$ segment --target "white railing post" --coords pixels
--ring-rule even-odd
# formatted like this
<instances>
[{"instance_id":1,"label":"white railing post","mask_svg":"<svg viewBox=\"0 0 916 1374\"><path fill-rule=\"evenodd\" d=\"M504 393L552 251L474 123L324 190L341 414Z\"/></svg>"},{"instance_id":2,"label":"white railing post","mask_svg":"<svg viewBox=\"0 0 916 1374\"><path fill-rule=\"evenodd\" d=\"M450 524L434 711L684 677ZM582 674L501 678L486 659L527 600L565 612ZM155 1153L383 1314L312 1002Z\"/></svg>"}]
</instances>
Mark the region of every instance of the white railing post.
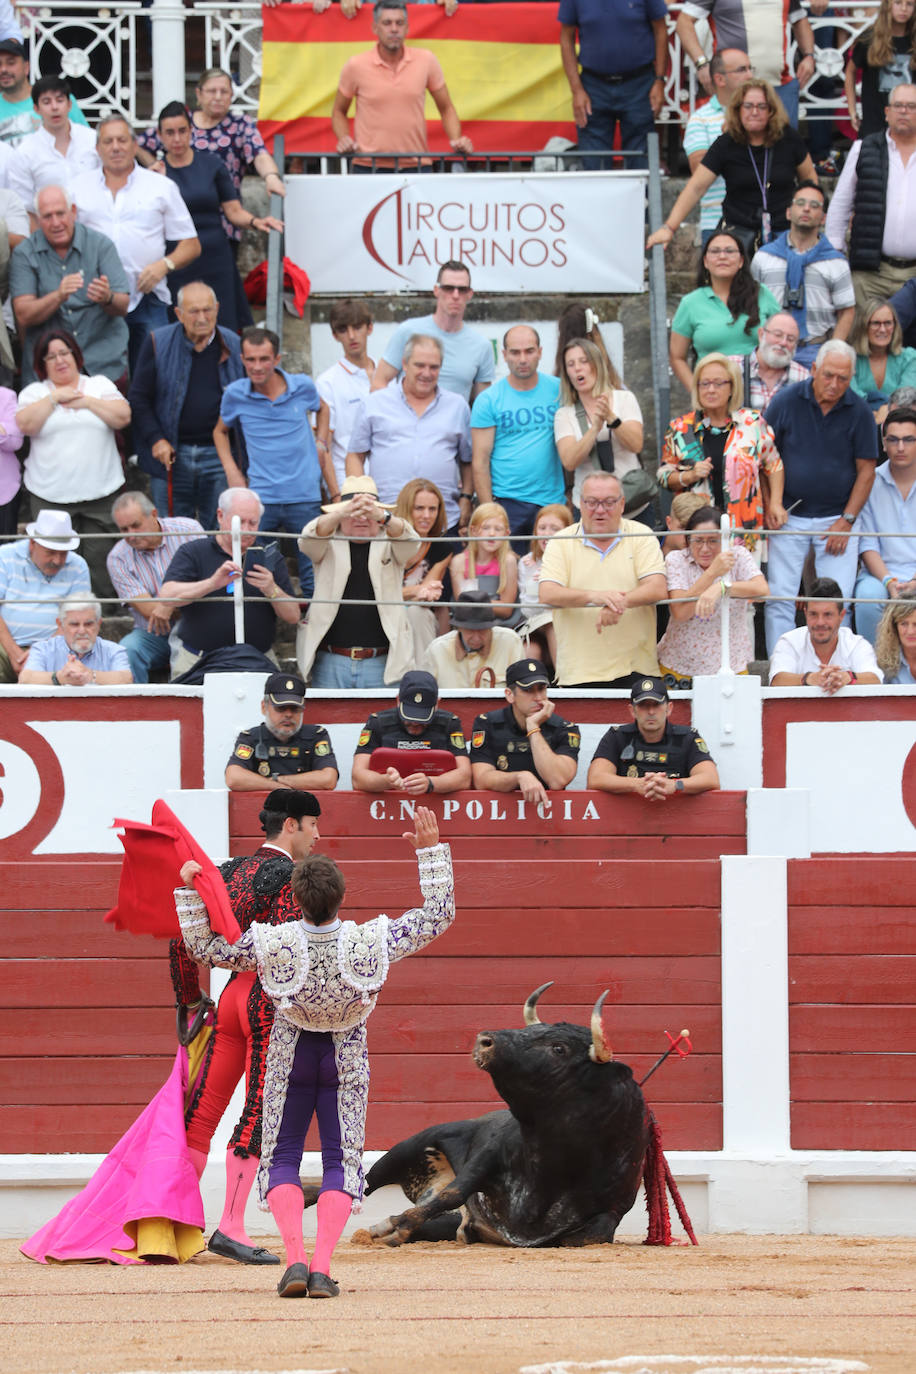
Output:
<instances>
[{"instance_id":1,"label":"white railing post","mask_svg":"<svg viewBox=\"0 0 916 1374\"><path fill-rule=\"evenodd\" d=\"M240 574L234 577L232 584L232 592L234 604L234 619L235 641L237 645L245 642L244 616L244 577ZM232 560L239 568L243 567L241 544L241 524L239 515L232 515L231 520L231 538Z\"/></svg>"},{"instance_id":2,"label":"white railing post","mask_svg":"<svg viewBox=\"0 0 916 1374\"><path fill-rule=\"evenodd\" d=\"M725 674L731 674L729 634L730 628L730 598L727 593L721 597L720 608L721 660L720 673ZM731 533L730 516L726 513L722 515L720 525L723 551L730 547Z\"/></svg>"},{"instance_id":3,"label":"white railing post","mask_svg":"<svg viewBox=\"0 0 916 1374\"><path fill-rule=\"evenodd\" d=\"M152 97L154 118L165 104L172 100L186 100L185 36L185 10L182 4L172 0L153 0L149 13L152 31Z\"/></svg>"}]
</instances>

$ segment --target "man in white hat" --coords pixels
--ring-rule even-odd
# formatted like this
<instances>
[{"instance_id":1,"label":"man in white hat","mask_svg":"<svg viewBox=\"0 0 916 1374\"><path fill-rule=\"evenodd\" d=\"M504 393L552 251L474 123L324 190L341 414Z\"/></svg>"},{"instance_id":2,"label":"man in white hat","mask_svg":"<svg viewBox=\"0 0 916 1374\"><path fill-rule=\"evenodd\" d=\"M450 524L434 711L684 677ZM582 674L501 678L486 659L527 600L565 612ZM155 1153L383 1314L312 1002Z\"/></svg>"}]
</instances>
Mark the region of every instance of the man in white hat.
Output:
<instances>
[{"instance_id":1,"label":"man in white hat","mask_svg":"<svg viewBox=\"0 0 916 1374\"><path fill-rule=\"evenodd\" d=\"M85 559L75 552L80 542L67 512L46 509L39 512L36 520L26 526L28 538L3 544L0 550L0 683L17 683L32 644L56 633L59 602L75 594L91 595L89 571Z\"/></svg>"},{"instance_id":2,"label":"man in white hat","mask_svg":"<svg viewBox=\"0 0 916 1374\"><path fill-rule=\"evenodd\" d=\"M402 594L404 567L420 549L420 540L411 526L379 503L376 482L369 476L348 476L341 486L341 501L323 506L323 513L305 526L298 548L311 559L315 569L315 588L308 619L300 633L297 656L303 679L311 673L311 687L346 689L377 687L397 681L412 664L413 638Z\"/></svg>"}]
</instances>

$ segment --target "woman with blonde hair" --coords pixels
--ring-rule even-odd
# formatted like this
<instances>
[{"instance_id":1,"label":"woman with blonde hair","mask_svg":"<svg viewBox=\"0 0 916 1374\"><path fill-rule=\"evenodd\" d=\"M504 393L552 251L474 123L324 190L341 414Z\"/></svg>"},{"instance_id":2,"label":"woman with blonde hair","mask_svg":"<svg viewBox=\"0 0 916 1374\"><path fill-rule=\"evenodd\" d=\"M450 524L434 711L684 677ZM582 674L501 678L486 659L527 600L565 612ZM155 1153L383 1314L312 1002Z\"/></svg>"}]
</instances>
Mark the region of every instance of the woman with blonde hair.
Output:
<instances>
[{"instance_id":1,"label":"woman with blonde hair","mask_svg":"<svg viewBox=\"0 0 916 1374\"><path fill-rule=\"evenodd\" d=\"M660 243L664 248L719 175L724 181L723 223L741 230L750 248L753 242L767 242L787 228L787 211L797 181L816 180L815 168L802 137L790 125L781 103L769 82L753 78L742 83L734 92L727 107L722 134L712 143L675 202L664 224L648 238L648 248Z\"/></svg>"},{"instance_id":2,"label":"woman with blonde hair","mask_svg":"<svg viewBox=\"0 0 916 1374\"><path fill-rule=\"evenodd\" d=\"M408 613L418 660L436 635L448 632L448 612L444 609L430 604L441 600L443 593L443 580L453 557L453 547L436 541L445 535L446 527L445 505L441 492L434 483L423 478L414 478L402 488L397 499L394 514L412 526L423 542L416 556L404 569L403 600L413 603Z\"/></svg>"},{"instance_id":3,"label":"woman with blonde hair","mask_svg":"<svg viewBox=\"0 0 916 1374\"><path fill-rule=\"evenodd\" d=\"M903 335L898 316L889 301L872 300L855 316L850 342L857 355L851 388L871 406L877 424L882 424L887 415L889 398L899 387L916 385L916 349L903 347Z\"/></svg>"},{"instance_id":4,"label":"woman with blonde hair","mask_svg":"<svg viewBox=\"0 0 916 1374\"><path fill-rule=\"evenodd\" d=\"M749 531L783 526L787 515L782 505L784 471L771 428L758 411L743 407L743 381L737 365L722 353L710 353L698 361L692 373L691 410L671 421L666 432L658 481L671 492L694 490L707 496L709 503L727 511L734 527Z\"/></svg>"},{"instance_id":5,"label":"woman with blonde hair","mask_svg":"<svg viewBox=\"0 0 916 1374\"><path fill-rule=\"evenodd\" d=\"M916 602L899 600L888 604L879 623L876 638L876 655L879 667L883 670L885 685L916 685Z\"/></svg>"},{"instance_id":6,"label":"woman with blonde hair","mask_svg":"<svg viewBox=\"0 0 916 1374\"><path fill-rule=\"evenodd\" d=\"M628 473L638 476L642 470L639 455L643 442L643 427L640 407L634 394L626 389L603 349L587 338L573 338L566 345L560 379L560 406L554 415L554 433L557 450L564 469L574 474L572 501L577 508L583 482L589 474L603 470L612 471L623 483ZM651 494L644 502L627 506L627 518L637 518L649 505Z\"/></svg>"},{"instance_id":7,"label":"woman with blonde hair","mask_svg":"<svg viewBox=\"0 0 916 1374\"><path fill-rule=\"evenodd\" d=\"M451 566L453 596L456 601L461 592L476 589L488 591L494 598L493 612L500 620L509 621L517 616L518 560L509 543L510 525L506 510L496 502L488 502L477 506L469 522L466 550L454 557Z\"/></svg>"}]
</instances>

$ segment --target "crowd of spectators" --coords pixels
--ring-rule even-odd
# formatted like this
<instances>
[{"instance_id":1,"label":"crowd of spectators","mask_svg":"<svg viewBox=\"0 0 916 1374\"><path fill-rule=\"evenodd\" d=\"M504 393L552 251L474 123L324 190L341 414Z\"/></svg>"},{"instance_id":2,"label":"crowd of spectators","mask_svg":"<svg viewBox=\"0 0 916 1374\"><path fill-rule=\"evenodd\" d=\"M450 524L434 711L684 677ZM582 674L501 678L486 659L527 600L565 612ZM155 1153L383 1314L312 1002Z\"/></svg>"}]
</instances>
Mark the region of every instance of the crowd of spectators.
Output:
<instances>
[{"instance_id":1,"label":"crowd of spectators","mask_svg":"<svg viewBox=\"0 0 916 1374\"><path fill-rule=\"evenodd\" d=\"M803 685L842 689L828 659L854 632L866 658L881 641L891 676L908 671L906 618L881 617L916 587L915 399L898 393L916 380L916 352L904 342L916 256L906 207L908 162L916 147L916 87L910 85L911 19L902 0L882 9L860 52L868 132L854 144L831 205L797 125L797 81L783 81L782 53L754 47L739 5L700 1L683 6L677 28L710 99L687 128L691 178L648 245L667 245L697 203L702 214L696 283L672 312L670 367L691 406L674 405L659 465L646 461L641 403L617 373L592 310L573 302L560 314L555 368L546 370L537 329L519 321L502 334L506 376L497 382L489 340L464 317L474 294L468 264L448 260L435 275L432 312L405 320L376 361L371 355L372 313L366 301L342 299L329 312L342 357L315 380L283 369L277 335L253 325L235 262L240 231L281 232L282 222L244 209L239 178L248 164L279 193L283 179L250 120L231 114L231 77L215 68L201 76L194 112L173 101L139 140L122 115L108 115L90 132L61 76L28 82L28 56L18 36L0 38L0 142L14 339L0 336L0 360L21 391L0 390L0 533L15 534L22 516L28 537L0 548L0 647L5 679L27 681L34 640L52 636L68 645L67 664L101 653L93 596L121 599L135 621L123 644L132 680L199 680L205 671L274 668L277 629L295 626L298 670L312 685L342 690L397 684L412 664L433 673L439 687L512 687L506 672L524 659L563 688L627 688L651 678L682 689L721 664L723 624L733 670L744 673L758 656L753 605L765 600L766 652L775 657L794 633L824 668L801 673ZM622 6L560 0L560 40L581 146L588 154L642 138L651 125L667 52L662 0ZM373 20L377 44L344 68L334 112L340 147L377 156L400 139L373 114L381 99L390 119L412 116L429 90L455 148L466 145L438 63L417 61L400 0L378 0ZM802 84L813 75L806 15L791 10ZM714 17L719 47L708 59L697 47L697 20ZM140 490L125 486L124 434L138 453ZM41 605L25 614L14 599L28 583ZM390 83L407 64L417 90ZM233 590L244 591L240 645ZM233 553L232 517L241 519L241 549ZM354 99L357 135L346 132Z\"/></svg>"}]
</instances>

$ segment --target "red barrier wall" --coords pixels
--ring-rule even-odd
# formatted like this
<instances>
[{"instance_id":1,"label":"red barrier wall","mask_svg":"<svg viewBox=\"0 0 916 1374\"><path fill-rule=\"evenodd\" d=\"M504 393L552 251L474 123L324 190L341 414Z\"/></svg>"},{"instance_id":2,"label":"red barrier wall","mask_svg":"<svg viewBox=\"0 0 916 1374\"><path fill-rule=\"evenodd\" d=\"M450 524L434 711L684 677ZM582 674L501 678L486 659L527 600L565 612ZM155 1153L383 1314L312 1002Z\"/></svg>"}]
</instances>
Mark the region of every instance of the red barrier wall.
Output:
<instances>
[{"instance_id":1,"label":"red barrier wall","mask_svg":"<svg viewBox=\"0 0 916 1374\"><path fill-rule=\"evenodd\" d=\"M913 995L916 973L916 858L889 856L878 858L827 858L790 861L788 879L789 922L790 1050L792 1147L799 1149L910 1150L916 1148L916 1013Z\"/></svg>"}]
</instances>

